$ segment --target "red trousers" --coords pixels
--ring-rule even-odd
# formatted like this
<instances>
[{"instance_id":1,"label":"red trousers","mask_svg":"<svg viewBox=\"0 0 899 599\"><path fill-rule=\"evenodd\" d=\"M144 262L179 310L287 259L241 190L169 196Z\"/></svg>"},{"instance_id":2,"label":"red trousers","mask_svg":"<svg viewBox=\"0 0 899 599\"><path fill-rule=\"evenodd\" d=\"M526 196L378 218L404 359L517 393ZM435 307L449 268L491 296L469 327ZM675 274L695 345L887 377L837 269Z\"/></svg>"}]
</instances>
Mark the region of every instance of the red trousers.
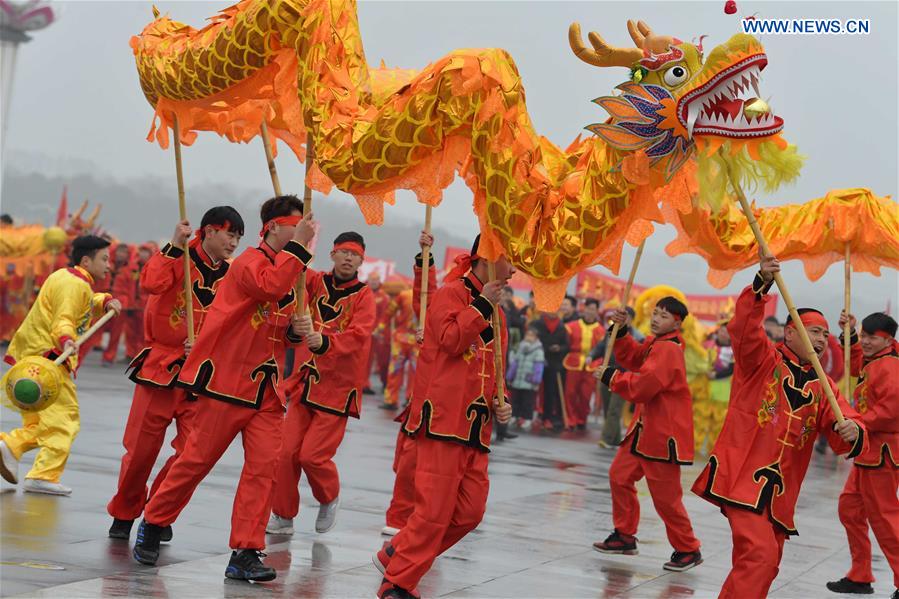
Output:
<instances>
[{"instance_id":1,"label":"red trousers","mask_svg":"<svg viewBox=\"0 0 899 599\"><path fill-rule=\"evenodd\" d=\"M163 389L139 384L135 388L131 407L123 438L123 445L126 451L122 459L117 492L107 505L107 511L114 518L125 520L134 520L141 514L147 501L158 489L165 479L171 467L184 450L189 437L196 411L197 401L189 401L184 390L176 388ZM165 438L166 430L174 419L176 423L177 433L171 444L175 452L166 462L155 478L152 487L148 491L147 483Z\"/></svg>"},{"instance_id":2,"label":"red trousers","mask_svg":"<svg viewBox=\"0 0 899 599\"><path fill-rule=\"evenodd\" d=\"M386 525L402 530L414 510L415 490L415 476L417 460L417 448L415 439L407 435L400 429L397 439L393 469L396 475L392 498L386 513Z\"/></svg>"},{"instance_id":3,"label":"red trousers","mask_svg":"<svg viewBox=\"0 0 899 599\"><path fill-rule=\"evenodd\" d=\"M272 512L283 518L295 518L301 505L298 485L301 472L305 473L313 495L320 504L329 503L338 497L340 489L339 474L333 459L344 436L348 418L311 408L297 401L291 401L284 424L284 439L278 460L276 483L273 490Z\"/></svg>"},{"instance_id":4,"label":"red trousers","mask_svg":"<svg viewBox=\"0 0 899 599\"><path fill-rule=\"evenodd\" d=\"M596 388L596 380L591 372L569 370L566 375L565 388L565 398L568 420L564 425L569 426L585 425L590 411L590 399Z\"/></svg>"},{"instance_id":5,"label":"red trousers","mask_svg":"<svg viewBox=\"0 0 899 599\"><path fill-rule=\"evenodd\" d=\"M389 367L383 402L394 405L398 404L400 393L405 380L406 396L411 395L412 387L414 378L415 362L418 352L417 344L410 345L403 343L394 342L391 349Z\"/></svg>"},{"instance_id":6,"label":"red trousers","mask_svg":"<svg viewBox=\"0 0 899 599\"><path fill-rule=\"evenodd\" d=\"M848 477L839 499L839 517L846 531L853 565L845 577L856 582L874 582L871 564L871 545L868 532L870 527L893 572L894 586L899 589L899 469L886 466L874 469L853 467Z\"/></svg>"},{"instance_id":7,"label":"red trousers","mask_svg":"<svg viewBox=\"0 0 899 599\"><path fill-rule=\"evenodd\" d=\"M103 354L103 360L107 362L114 362L117 356L121 337L124 332L126 348L126 357L130 359L136 356L144 348L143 323L143 310L125 310L119 316L112 319L110 323L108 345Z\"/></svg>"},{"instance_id":8,"label":"red trousers","mask_svg":"<svg viewBox=\"0 0 899 599\"><path fill-rule=\"evenodd\" d=\"M635 483L645 477L654 507L666 528L668 540L677 552L690 552L699 550L700 543L693 533L690 519L683 505L679 465L643 459L631 454L629 444L620 447L610 467L609 476L611 490L613 521L616 530L627 535L636 535L640 517L640 507Z\"/></svg>"},{"instance_id":9,"label":"red trousers","mask_svg":"<svg viewBox=\"0 0 899 599\"><path fill-rule=\"evenodd\" d=\"M489 488L488 467L488 454L457 443L434 440L420 434L415 442L418 460L415 475L415 503L414 510L407 523L391 542L395 550L384 577L396 585L408 590L413 590L438 556L451 547L479 524L484 514Z\"/></svg>"},{"instance_id":10,"label":"red trousers","mask_svg":"<svg viewBox=\"0 0 899 599\"><path fill-rule=\"evenodd\" d=\"M273 388L269 384L259 410L201 396L198 401L194 425L183 452L172 465L165 479L144 508L144 520L163 527L172 524L189 501L195 489L222 456L237 435L241 433L244 451L244 462L232 509L230 545L232 549L263 549L265 545L265 529L271 509L271 497L277 459L280 450L284 417L283 407Z\"/></svg>"},{"instance_id":11,"label":"red trousers","mask_svg":"<svg viewBox=\"0 0 899 599\"><path fill-rule=\"evenodd\" d=\"M723 511L729 522L732 532L732 568L720 591L719 599L766 599L769 589L779 571L779 565L782 558L784 543L787 537L786 533L771 522L766 509L761 515L741 508L725 507Z\"/></svg>"}]
</instances>

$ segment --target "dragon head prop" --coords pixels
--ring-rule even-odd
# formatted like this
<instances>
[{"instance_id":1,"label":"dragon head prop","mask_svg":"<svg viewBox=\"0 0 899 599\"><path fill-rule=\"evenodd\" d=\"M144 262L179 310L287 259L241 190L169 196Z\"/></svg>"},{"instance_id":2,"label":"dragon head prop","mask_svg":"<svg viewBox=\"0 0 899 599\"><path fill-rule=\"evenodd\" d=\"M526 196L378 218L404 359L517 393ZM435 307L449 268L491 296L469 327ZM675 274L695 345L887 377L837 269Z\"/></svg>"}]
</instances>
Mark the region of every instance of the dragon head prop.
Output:
<instances>
[{"instance_id":1,"label":"dragon head prop","mask_svg":"<svg viewBox=\"0 0 899 599\"><path fill-rule=\"evenodd\" d=\"M643 22L628 21L628 29L635 47L612 47L593 31L587 35L593 49L585 47L577 22L569 27L569 43L576 56L591 65L601 67L616 66L630 68L631 80L618 86L619 95L601 97L593 100L609 113L610 120L586 127L615 148L627 152L643 151L653 167L660 168L668 181L697 148L708 154L727 142L733 151L745 147L755 159L763 142L772 141L783 150L787 145L779 136L784 120L773 114L760 96L759 77L768 60L759 40L745 34L737 34L704 57L701 38L698 44L686 43L674 37L657 35Z\"/></svg>"}]
</instances>

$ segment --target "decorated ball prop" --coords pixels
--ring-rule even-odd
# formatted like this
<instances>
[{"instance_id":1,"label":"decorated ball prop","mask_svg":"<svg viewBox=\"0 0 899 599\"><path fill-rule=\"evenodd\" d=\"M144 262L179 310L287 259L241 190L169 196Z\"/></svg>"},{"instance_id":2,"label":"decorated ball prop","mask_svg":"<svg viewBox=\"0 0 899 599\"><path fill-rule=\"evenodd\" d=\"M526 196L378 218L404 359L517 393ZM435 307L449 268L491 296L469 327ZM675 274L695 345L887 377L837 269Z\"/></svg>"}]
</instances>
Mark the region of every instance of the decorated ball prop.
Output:
<instances>
[{"instance_id":1,"label":"decorated ball prop","mask_svg":"<svg viewBox=\"0 0 899 599\"><path fill-rule=\"evenodd\" d=\"M62 251L67 241L67 237L66 233L62 228L54 226L46 229L43 235L43 244L46 250L55 253Z\"/></svg>"},{"instance_id":2,"label":"decorated ball prop","mask_svg":"<svg viewBox=\"0 0 899 599\"><path fill-rule=\"evenodd\" d=\"M62 381L62 367L45 358L37 356L31 356L18 361L2 378L2 398L5 405L21 412L38 412L53 404L58 397Z\"/></svg>"}]
</instances>

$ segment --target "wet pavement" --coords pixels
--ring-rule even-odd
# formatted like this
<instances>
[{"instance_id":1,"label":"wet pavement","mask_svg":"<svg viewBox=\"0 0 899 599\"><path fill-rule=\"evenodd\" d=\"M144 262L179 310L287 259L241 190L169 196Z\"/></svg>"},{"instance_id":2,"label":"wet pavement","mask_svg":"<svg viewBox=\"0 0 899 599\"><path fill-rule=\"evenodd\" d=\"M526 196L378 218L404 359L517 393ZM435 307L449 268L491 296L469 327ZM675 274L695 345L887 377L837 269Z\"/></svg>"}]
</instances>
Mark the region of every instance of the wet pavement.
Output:
<instances>
[{"instance_id":1,"label":"wet pavement","mask_svg":"<svg viewBox=\"0 0 899 599\"><path fill-rule=\"evenodd\" d=\"M267 562L279 571L273 583L253 584L225 580L231 505L242 462L242 448L237 440L199 488L174 527L174 542L163 547L157 568L143 567L132 560L129 543L106 538L111 520L104 507L115 490L121 452L121 437L129 408L132 388L121 367L99 368L93 356L78 374L82 427L61 482L75 488L71 498L27 494L3 481L0 493L0 592L1 596L67 597L374 597L381 578L370 559L383 543L379 533L394 481L391 469L397 427L392 413L376 409L381 397L367 395L362 420L351 420L337 459L342 481L341 507L336 528L325 534L314 533L316 504L303 480L300 485L303 504L293 537L268 536ZM639 556L606 556L593 551L590 544L605 537L612 528L607 472L614 451L597 448L598 424L592 423L588 432L569 437L524 435L496 446L490 458L491 487L486 516L478 529L437 560L419 588L425 597L551 597L714 598L729 569L731 545L727 522L713 506L688 493L684 502L703 545L704 564L686 573L669 573L660 568L672 552L644 485L639 486L642 510ZM815 456L799 501L797 519L800 535L787 542L780 573L770 596L784 598L839 596L825 590L824 582L843 577L850 561L844 533L837 517L837 498L850 466L832 455ZM890 570L875 542L875 597L889 597L892 590ZM4 431L18 425L18 415L4 409L1 420ZM685 489L691 484L702 465L682 469ZM35 452L25 455L18 472L23 479ZM160 467L171 450L166 446L156 467Z\"/></svg>"}]
</instances>

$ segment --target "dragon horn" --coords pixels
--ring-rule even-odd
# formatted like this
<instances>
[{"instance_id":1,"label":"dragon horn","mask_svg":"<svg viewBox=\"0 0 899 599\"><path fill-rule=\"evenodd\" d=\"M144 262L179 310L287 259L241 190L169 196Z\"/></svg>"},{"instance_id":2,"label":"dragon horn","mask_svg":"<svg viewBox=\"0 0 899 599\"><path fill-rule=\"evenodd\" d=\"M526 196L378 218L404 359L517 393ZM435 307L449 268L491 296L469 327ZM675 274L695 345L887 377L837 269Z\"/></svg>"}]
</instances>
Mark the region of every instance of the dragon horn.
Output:
<instances>
[{"instance_id":1,"label":"dragon horn","mask_svg":"<svg viewBox=\"0 0 899 599\"><path fill-rule=\"evenodd\" d=\"M600 67L617 66L629 68L644 56L641 48L622 48L610 46L596 32L589 32L588 37L593 49L588 49L583 42L579 23L575 22L569 26L569 44L574 54L581 60L591 65Z\"/></svg>"},{"instance_id":2,"label":"dragon horn","mask_svg":"<svg viewBox=\"0 0 899 599\"><path fill-rule=\"evenodd\" d=\"M671 36L661 36L654 33L647 23L641 21L637 21L629 20L627 24L629 33L636 46L642 50L646 56L667 52L670 46L677 45L681 41Z\"/></svg>"},{"instance_id":3,"label":"dragon horn","mask_svg":"<svg viewBox=\"0 0 899 599\"><path fill-rule=\"evenodd\" d=\"M102 204L97 204L90 215L86 223L86 227L89 228L93 227L98 216L102 208Z\"/></svg>"}]
</instances>

